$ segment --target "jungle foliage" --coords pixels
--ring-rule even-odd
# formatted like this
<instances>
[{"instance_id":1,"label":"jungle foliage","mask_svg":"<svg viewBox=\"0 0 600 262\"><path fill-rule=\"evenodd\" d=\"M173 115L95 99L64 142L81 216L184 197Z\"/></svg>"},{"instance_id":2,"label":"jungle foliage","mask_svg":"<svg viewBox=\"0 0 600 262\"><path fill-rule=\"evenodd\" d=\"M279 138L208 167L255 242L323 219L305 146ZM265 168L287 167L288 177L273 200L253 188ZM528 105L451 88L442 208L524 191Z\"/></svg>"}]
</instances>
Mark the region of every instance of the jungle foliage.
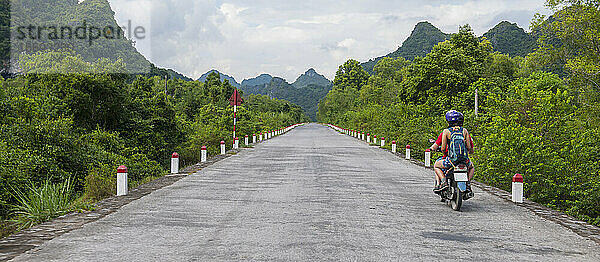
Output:
<instances>
[{"instance_id":1,"label":"jungle foliage","mask_svg":"<svg viewBox=\"0 0 600 262\"><path fill-rule=\"evenodd\" d=\"M209 155L216 154L221 140L226 141L227 148L232 146L233 110L228 101L234 89L227 81L221 82L217 73L210 74L205 83L170 78L166 86L164 77L156 76L152 77L102 73L105 68L126 66L122 61L100 60L96 63L85 62L81 57L69 52L50 51L31 55L21 62L33 61L32 68L41 67L44 63L34 63L50 56L63 56L59 63L49 64L48 68L77 66L86 69L86 73L72 74L27 74L8 79L0 79L0 217L6 218L30 208L14 208L25 199L40 199L30 197L29 192L55 192L42 189L50 185L68 182L74 195L86 200L97 200L115 193L116 168L120 165L126 165L129 170L129 179L132 186L167 173L171 154L179 152L183 166L199 163L201 146L208 146ZM249 95L238 109L237 135L241 136L288 126L296 123L308 121L301 108L289 102L260 95Z\"/></svg>"},{"instance_id":2,"label":"jungle foliage","mask_svg":"<svg viewBox=\"0 0 600 262\"><path fill-rule=\"evenodd\" d=\"M532 200L600 226L600 174L597 165L600 154L600 145L597 141L600 136L600 58L598 48L600 25L600 1L548 1L548 5L556 11L552 19L537 17L534 26L539 38L536 51L524 57L512 57L495 51L489 41L476 38L469 26L464 26L448 40L438 44L425 56L409 61L402 58L383 58L376 65L372 76L365 78L362 67L352 60L341 66L335 79L333 89L319 105L318 117L320 121L356 130L362 130L410 145L419 153L429 147L428 138L435 138L446 126L443 113L451 109L462 111L466 118L465 126L473 134L477 150L471 158L477 166L475 179L510 191L511 178L516 172L525 176L525 196ZM479 109L477 118L474 113L474 100L476 89L479 94ZM553 73L553 65L563 65L564 77Z\"/></svg>"}]
</instances>

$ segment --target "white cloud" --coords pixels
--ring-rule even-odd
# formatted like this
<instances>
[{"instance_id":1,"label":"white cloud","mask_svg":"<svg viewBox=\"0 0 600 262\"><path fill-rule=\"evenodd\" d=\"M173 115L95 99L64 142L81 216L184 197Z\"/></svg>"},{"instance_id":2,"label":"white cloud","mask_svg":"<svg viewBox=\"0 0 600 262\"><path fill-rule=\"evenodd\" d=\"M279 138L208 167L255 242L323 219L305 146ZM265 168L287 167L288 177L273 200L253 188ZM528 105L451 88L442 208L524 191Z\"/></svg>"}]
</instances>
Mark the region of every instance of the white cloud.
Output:
<instances>
[{"instance_id":1,"label":"white cloud","mask_svg":"<svg viewBox=\"0 0 600 262\"><path fill-rule=\"evenodd\" d=\"M294 1L256 0L251 2L239 0L110 0L119 22L150 15L152 22L152 51L140 50L158 66L172 68L194 78L213 68L234 76L238 81L265 73L283 77L291 82L311 66L331 79L340 64L351 58L363 61L392 52L408 37L416 23L427 20L446 33L456 32L459 25L470 24L479 36L502 20L514 22L527 29L535 12L548 12L543 8L544 0L492 0L452 1L448 0L420 1L351 0L347 1L320 1L316 0ZM152 1L152 12L145 11L140 7L149 5Z\"/></svg>"}]
</instances>

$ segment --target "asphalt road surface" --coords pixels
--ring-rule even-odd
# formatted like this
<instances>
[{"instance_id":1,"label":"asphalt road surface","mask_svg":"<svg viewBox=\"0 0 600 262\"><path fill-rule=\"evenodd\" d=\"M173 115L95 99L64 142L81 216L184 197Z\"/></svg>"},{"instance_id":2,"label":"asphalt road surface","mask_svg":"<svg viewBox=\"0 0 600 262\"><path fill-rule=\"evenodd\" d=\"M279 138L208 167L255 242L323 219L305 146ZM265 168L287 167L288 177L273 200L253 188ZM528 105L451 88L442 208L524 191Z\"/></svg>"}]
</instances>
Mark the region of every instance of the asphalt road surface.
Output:
<instances>
[{"instance_id":1,"label":"asphalt road surface","mask_svg":"<svg viewBox=\"0 0 600 262\"><path fill-rule=\"evenodd\" d=\"M260 261L381 261L398 260L407 261L468 260L483 261L600 261L600 246L559 225L539 217L526 209L512 204L490 194L477 190L475 198L465 202L461 212L453 211L431 192L432 172L384 151L316 124L309 124L246 150L129 204L104 218L58 237L16 258L16 261L233 261L243 260Z\"/></svg>"}]
</instances>

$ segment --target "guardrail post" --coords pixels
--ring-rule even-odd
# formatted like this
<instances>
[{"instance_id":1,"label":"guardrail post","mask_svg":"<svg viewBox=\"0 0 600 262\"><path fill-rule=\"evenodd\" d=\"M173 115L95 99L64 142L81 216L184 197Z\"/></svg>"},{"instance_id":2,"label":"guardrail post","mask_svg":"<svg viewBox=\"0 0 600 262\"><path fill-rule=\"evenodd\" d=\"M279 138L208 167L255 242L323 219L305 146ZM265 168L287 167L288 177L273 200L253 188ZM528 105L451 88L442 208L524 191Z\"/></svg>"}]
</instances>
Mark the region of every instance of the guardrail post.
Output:
<instances>
[{"instance_id":1,"label":"guardrail post","mask_svg":"<svg viewBox=\"0 0 600 262\"><path fill-rule=\"evenodd\" d=\"M257 141L257 135L255 134L253 134L252 142L253 141L252 143L255 144Z\"/></svg>"},{"instance_id":2,"label":"guardrail post","mask_svg":"<svg viewBox=\"0 0 600 262\"><path fill-rule=\"evenodd\" d=\"M391 144L392 144L391 148L392 146L392 152L395 153L397 152L397 148L396 141L392 141Z\"/></svg>"},{"instance_id":3,"label":"guardrail post","mask_svg":"<svg viewBox=\"0 0 600 262\"><path fill-rule=\"evenodd\" d=\"M371 144L370 143L370 139L371 141L370 137L371 137L369 132L368 134L367 132L367 143Z\"/></svg>"},{"instance_id":4,"label":"guardrail post","mask_svg":"<svg viewBox=\"0 0 600 262\"><path fill-rule=\"evenodd\" d=\"M240 138L236 137L234 139L233 147L234 149L238 149L239 147L239 139Z\"/></svg>"},{"instance_id":5,"label":"guardrail post","mask_svg":"<svg viewBox=\"0 0 600 262\"><path fill-rule=\"evenodd\" d=\"M128 170L126 166L122 165L118 167L117 172L117 196L123 196L128 194L128 180L127 175L128 177Z\"/></svg>"},{"instance_id":6,"label":"guardrail post","mask_svg":"<svg viewBox=\"0 0 600 262\"><path fill-rule=\"evenodd\" d=\"M523 178L521 174L515 174L512 179L512 202L521 203L523 203Z\"/></svg>"},{"instance_id":7,"label":"guardrail post","mask_svg":"<svg viewBox=\"0 0 600 262\"><path fill-rule=\"evenodd\" d=\"M206 146L202 146L201 149L201 161L202 163L207 161L207 148Z\"/></svg>"},{"instance_id":8,"label":"guardrail post","mask_svg":"<svg viewBox=\"0 0 600 262\"><path fill-rule=\"evenodd\" d=\"M406 155L405 159L410 160L411 156L410 158L410 151L411 147L412 146L408 145L406 147L406 152L405 156Z\"/></svg>"},{"instance_id":9,"label":"guardrail post","mask_svg":"<svg viewBox=\"0 0 600 262\"><path fill-rule=\"evenodd\" d=\"M179 157L178 153L174 152L172 155L171 162L171 174L175 174L179 173Z\"/></svg>"},{"instance_id":10,"label":"guardrail post","mask_svg":"<svg viewBox=\"0 0 600 262\"><path fill-rule=\"evenodd\" d=\"M430 150L429 148L425 150L425 165L426 167L430 167L431 165L431 148Z\"/></svg>"},{"instance_id":11,"label":"guardrail post","mask_svg":"<svg viewBox=\"0 0 600 262\"><path fill-rule=\"evenodd\" d=\"M249 136L247 135L245 135L245 146L248 146L249 142Z\"/></svg>"},{"instance_id":12,"label":"guardrail post","mask_svg":"<svg viewBox=\"0 0 600 262\"><path fill-rule=\"evenodd\" d=\"M225 155L225 142L223 141L220 142L221 155Z\"/></svg>"},{"instance_id":13,"label":"guardrail post","mask_svg":"<svg viewBox=\"0 0 600 262\"><path fill-rule=\"evenodd\" d=\"M373 135L373 144L377 144L377 136L375 135Z\"/></svg>"},{"instance_id":14,"label":"guardrail post","mask_svg":"<svg viewBox=\"0 0 600 262\"><path fill-rule=\"evenodd\" d=\"M385 139L383 136L381 139L381 147L384 147L385 145Z\"/></svg>"}]
</instances>

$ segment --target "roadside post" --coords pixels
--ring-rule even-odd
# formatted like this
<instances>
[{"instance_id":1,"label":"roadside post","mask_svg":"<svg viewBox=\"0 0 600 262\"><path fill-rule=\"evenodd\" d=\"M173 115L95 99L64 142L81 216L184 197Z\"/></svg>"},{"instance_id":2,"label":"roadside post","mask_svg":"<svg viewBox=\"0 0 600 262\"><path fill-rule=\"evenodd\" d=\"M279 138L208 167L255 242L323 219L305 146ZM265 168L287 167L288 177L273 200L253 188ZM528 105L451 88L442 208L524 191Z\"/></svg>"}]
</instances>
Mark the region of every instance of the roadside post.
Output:
<instances>
[{"instance_id":1,"label":"roadside post","mask_svg":"<svg viewBox=\"0 0 600 262\"><path fill-rule=\"evenodd\" d=\"M206 146L202 146L201 149L201 161L202 163L207 161L207 148Z\"/></svg>"},{"instance_id":2,"label":"roadside post","mask_svg":"<svg viewBox=\"0 0 600 262\"><path fill-rule=\"evenodd\" d=\"M384 147L385 145L385 139L383 136L381 139L381 147Z\"/></svg>"},{"instance_id":3,"label":"roadside post","mask_svg":"<svg viewBox=\"0 0 600 262\"><path fill-rule=\"evenodd\" d=\"M395 153L397 152L397 148L396 141L393 141L391 142L392 146L392 152Z\"/></svg>"},{"instance_id":4,"label":"roadside post","mask_svg":"<svg viewBox=\"0 0 600 262\"><path fill-rule=\"evenodd\" d=\"M426 167L430 167L431 165L431 148L430 150L429 148L425 150L425 165Z\"/></svg>"},{"instance_id":5,"label":"roadside post","mask_svg":"<svg viewBox=\"0 0 600 262\"><path fill-rule=\"evenodd\" d=\"M523 203L523 176L520 174L515 174L512 179L512 202L519 203Z\"/></svg>"},{"instance_id":6,"label":"roadside post","mask_svg":"<svg viewBox=\"0 0 600 262\"><path fill-rule=\"evenodd\" d=\"M221 155L225 155L225 142L223 141L221 141L220 146L221 151Z\"/></svg>"},{"instance_id":7,"label":"roadside post","mask_svg":"<svg viewBox=\"0 0 600 262\"><path fill-rule=\"evenodd\" d=\"M410 160L411 156L410 155L411 146L409 145L407 145L406 148L406 152L405 156L406 155L405 159Z\"/></svg>"},{"instance_id":8,"label":"roadside post","mask_svg":"<svg viewBox=\"0 0 600 262\"><path fill-rule=\"evenodd\" d=\"M179 154L175 152L172 154L171 163L171 174L175 174L179 173Z\"/></svg>"},{"instance_id":9,"label":"roadside post","mask_svg":"<svg viewBox=\"0 0 600 262\"><path fill-rule=\"evenodd\" d=\"M128 170L126 166L122 165L118 167L117 172L117 196L123 196L128 194Z\"/></svg>"}]
</instances>

